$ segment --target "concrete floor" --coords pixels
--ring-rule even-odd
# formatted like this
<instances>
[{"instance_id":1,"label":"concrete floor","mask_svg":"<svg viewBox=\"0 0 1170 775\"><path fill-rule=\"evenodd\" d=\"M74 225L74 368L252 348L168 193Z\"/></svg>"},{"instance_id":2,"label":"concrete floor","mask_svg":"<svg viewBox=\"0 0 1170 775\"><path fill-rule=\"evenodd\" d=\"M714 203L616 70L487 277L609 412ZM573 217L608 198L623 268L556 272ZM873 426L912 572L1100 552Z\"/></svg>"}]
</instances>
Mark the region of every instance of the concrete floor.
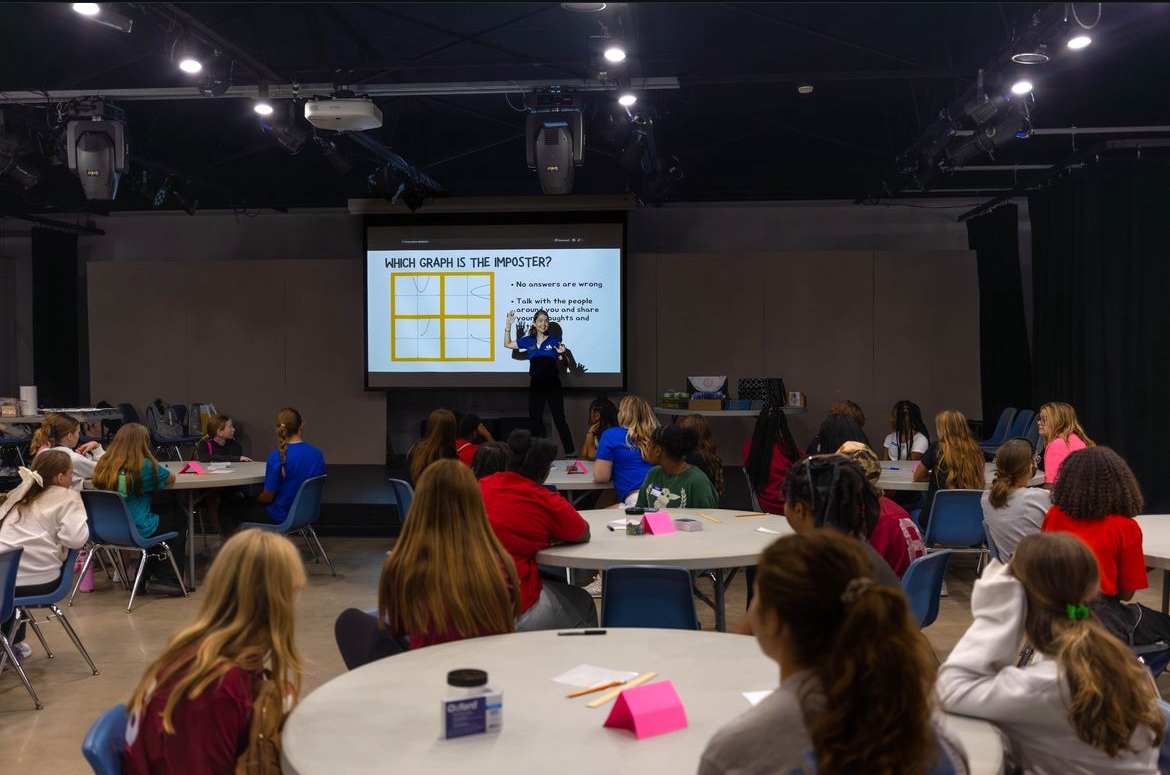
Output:
<instances>
[{"instance_id":1,"label":"concrete floor","mask_svg":"<svg viewBox=\"0 0 1170 775\"><path fill-rule=\"evenodd\" d=\"M78 595L75 606L65 610L101 672L94 677L57 623L42 627L56 656L50 661L29 632L34 654L24 665L46 708L38 712L14 673L6 669L0 677L0 751L4 751L5 770L80 775L91 772L80 753L80 744L91 723L105 708L128 699L148 662L157 655L171 632L196 613L200 590L187 599L153 595L140 598L132 615L125 614L126 593L99 574L94 593ZM338 613L349 606L368 610L376 606L376 583L390 539L325 538L326 547L337 568L338 577L331 577L324 565L309 565L309 584L300 597L298 642L307 663L305 689L307 693L346 670L333 641L333 623ZM925 633L942 660L970 624L969 599L974 572L974 558L962 557L953 562L947 578L950 596L942 600L939 619ZM740 573L728 593L728 622L736 622L744 608L746 588ZM1150 573L1154 587L1139 594L1140 601L1155 608L1160 604L1161 574ZM713 611L700 603L698 607L703 629L714 629ZM1170 682L1160 681L1165 696Z\"/></svg>"}]
</instances>

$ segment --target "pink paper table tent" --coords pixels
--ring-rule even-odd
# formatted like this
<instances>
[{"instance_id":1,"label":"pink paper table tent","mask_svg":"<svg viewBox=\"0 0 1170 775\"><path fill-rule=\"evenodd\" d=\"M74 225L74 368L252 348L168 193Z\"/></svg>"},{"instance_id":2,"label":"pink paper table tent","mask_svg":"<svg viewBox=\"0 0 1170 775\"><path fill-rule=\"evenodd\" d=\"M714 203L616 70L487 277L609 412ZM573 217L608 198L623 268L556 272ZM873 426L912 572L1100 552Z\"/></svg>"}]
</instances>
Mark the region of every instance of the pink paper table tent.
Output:
<instances>
[{"instance_id":1,"label":"pink paper table tent","mask_svg":"<svg viewBox=\"0 0 1170 775\"><path fill-rule=\"evenodd\" d=\"M660 535L677 532L670 514L666 511L660 511L645 514L643 520L646 534Z\"/></svg>"},{"instance_id":2,"label":"pink paper table tent","mask_svg":"<svg viewBox=\"0 0 1170 775\"><path fill-rule=\"evenodd\" d=\"M190 461L178 472L180 473L207 474L206 470L196 461Z\"/></svg>"},{"instance_id":3,"label":"pink paper table tent","mask_svg":"<svg viewBox=\"0 0 1170 775\"><path fill-rule=\"evenodd\" d=\"M605 727L631 730L638 740L688 727L688 723L684 707L671 681L663 680L624 690L617 698L614 706L604 724Z\"/></svg>"}]
</instances>

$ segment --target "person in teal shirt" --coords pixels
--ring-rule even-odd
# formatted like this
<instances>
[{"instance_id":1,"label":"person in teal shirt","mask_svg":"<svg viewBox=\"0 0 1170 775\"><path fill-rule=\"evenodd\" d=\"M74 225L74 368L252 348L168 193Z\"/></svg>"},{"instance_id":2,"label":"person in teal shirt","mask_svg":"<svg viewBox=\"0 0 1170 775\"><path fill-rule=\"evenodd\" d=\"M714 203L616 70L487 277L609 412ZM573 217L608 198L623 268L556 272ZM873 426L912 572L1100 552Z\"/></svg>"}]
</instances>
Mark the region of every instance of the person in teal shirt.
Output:
<instances>
[{"instance_id":1,"label":"person in teal shirt","mask_svg":"<svg viewBox=\"0 0 1170 775\"><path fill-rule=\"evenodd\" d=\"M698 433L692 429L678 425L660 426L653 434L650 447L651 459L656 465L648 472L640 490L636 505L647 509L660 510L675 508L717 508L718 497L713 486L702 470L686 462L686 458L698 448Z\"/></svg>"},{"instance_id":2,"label":"person in teal shirt","mask_svg":"<svg viewBox=\"0 0 1170 775\"><path fill-rule=\"evenodd\" d=\"M183 563L187 524L184 518L170 510L161 516L154 513L153 495L175 481L176 475L158 463L152 453L149 432L142 424L128 423L120 428L93 472L94 488L118 492L123 496L138 533L145 538L165 533L176 532L178 537L166 541L180 569ZM180 592L179 582L165 557L153 557L148 562L145 575L149 583L163 591Z\"/></svg>"}]
</instances>

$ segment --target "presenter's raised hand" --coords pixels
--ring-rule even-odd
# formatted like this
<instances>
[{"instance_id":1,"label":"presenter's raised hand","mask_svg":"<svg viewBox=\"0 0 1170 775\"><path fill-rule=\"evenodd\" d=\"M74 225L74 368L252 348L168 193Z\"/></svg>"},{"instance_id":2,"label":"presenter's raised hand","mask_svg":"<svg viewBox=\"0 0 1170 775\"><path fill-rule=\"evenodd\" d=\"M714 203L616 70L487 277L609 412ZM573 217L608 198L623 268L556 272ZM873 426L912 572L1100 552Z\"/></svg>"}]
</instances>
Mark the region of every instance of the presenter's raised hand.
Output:
<instances>
[{"instance_id":1,"label":"presenter's raised hand","mask_svg":"<svg viewBox=\"0 0 1170 775\"><path fill-rule=\"evenodd\" d=\"M506 324L510 329L514 325L515 317L515 311L508 311L506 318Z\"/></svg>"}]
</instances>

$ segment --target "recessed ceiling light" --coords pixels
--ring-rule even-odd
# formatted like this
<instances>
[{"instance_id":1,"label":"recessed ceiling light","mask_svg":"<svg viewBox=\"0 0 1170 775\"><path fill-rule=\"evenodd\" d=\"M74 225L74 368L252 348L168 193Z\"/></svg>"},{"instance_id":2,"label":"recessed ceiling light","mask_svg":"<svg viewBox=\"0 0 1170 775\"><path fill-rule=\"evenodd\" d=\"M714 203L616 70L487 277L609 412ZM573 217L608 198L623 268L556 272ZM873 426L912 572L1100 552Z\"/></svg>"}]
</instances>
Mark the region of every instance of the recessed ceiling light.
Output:
<instances>
[{"instance_id":1,"label":"recessed ceiling light","mask_svg":"<svg viewBox=\"0 0 1170 775\"><path fill-rule=\"evenodd\" d=\"M1076 50L1083 49L1092 43L1091 39L1088 35L1082 33L1072 36L1067 42L1067 47Z\"/></svg>"},{"instance_id":2,"label":"recessed ceiling light","mask_svg":"<svg viewBox=\"0 0 1170 775\"><path fill-rule=\"evenodd\" d=\"M611 44L605 49L604 54L605 59L614 63L621 63L626 57L626 52L619 44Z\"/></svg>"},{"instance_id":3,"label":"recessed ceiling light","mask_svg":"<svg viewBox=\"0 0 1170 775\"><path fill-rule=\"evenodd\" d=\"M73 3L72 7L74 11L82 15L89 16L94 16L100 13L100 6L96 3L89 3L79 2L77 3Z\"/></svg>"},{"instance_id":4,"label":"recessed ceiling light","mask_svg":"<svg viewBox=\"0 0 1170 775\"><path fill-rule=\"evenodd\" d=\"M1027 94L1033 90L1033 85L1029 80L1022 79L1015 82L1011 87L1011 92L1016 95L1023 95Z\"/></svg>"},{"instance_id":5,"label":"recessed ceiling light","mask_svg":"<svg viewBox=\"0 0 1170 775\"><path fill-rule=\"evenodd\" d=\"M803 95L807 95L813 93L815 87L811 84L804 83L797 85L797 90L799 94Z\"/></svg>"},{"instance_id":6,"label":"recessed ceiling light","mask_svg":"<svg viewBox=\"0 0 1170 775\"><path fill-rule=\"evenodd\" d=\"M193 57L187 57L180 60L178 67L184 72L191 74L199 73L203 68L202 63L197 59Z\"/></svg>"},{"instance_id":7,"label":"recessed ceiling light","mask_svg":"<svg viewBox=\"0 0 1170 775\"><path fill-rule=\"evenodd\" d=\"M638 98L632 93L624 93L618 97L618 104L624 107L629 107L635 104Z\"/></svg>"},{"instance_id":8,"label":"recessed ceiling light","mask_svg":"<svg viewBox=\"0 0 1170 775\"><path fill-rule=\"evenodd\" d=\"M595 13L603 10L607 7L607 3L561 3L561 7L565 10L582 13Z\"/></svg>"}]
</instances>

